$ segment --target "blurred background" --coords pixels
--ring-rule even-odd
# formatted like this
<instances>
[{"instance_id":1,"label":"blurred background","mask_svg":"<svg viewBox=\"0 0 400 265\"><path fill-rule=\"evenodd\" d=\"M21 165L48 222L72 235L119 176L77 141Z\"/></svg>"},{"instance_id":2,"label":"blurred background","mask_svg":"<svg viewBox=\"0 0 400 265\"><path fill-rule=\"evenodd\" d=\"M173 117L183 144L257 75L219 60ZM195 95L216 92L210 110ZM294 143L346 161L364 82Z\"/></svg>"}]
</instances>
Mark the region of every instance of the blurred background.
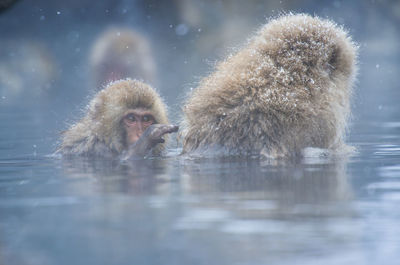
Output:
<instances>
[{"instance_id":1,"label":"blurred background","mask_svg":"<svg viewBox=\"0 0 400 265\"><path fill-rule=\"evenodd\" d=\"M102 65L111 55L98 48L105 32L114 29L116 35L120 30L132 30L141 40L145 50L141 52L143 58L133 55L131 63L146 67L129 74L152 84L161 93L170 109L171 121L178 122L181 112L180 106L187 92L196 86L199 80L211 72L216 62L243 46L258 28L267 22L270 17L289 12L303 12L331 19L346 28L360 47L358 83L355 90L353 123L365 120L396 115L396 110L390 107L398 100L400 93L397 85L400 72L399 60L400 52L400 2L395 0L324 1L306 0L301 1L287 0L274 1L258 0L249 1L231 0L212 1L208 0L109 0L104 1L74 0L63 2L47 0L25 1L3 1L0 8L0 108L4 109L2 115L15 115L20 111L35 112L40 126L48 128L42 132L54 142L59 132L81 116L81 111L102 83L95 78L96 63ZM45 152L53 149L46 140L46 145L40 144L36 147ZM3 128L8 126L2 122Z\"/></svg>"},{"instance_id":2,"label":"blurred background","mask_svg":"<svg viewBox=\"0 0 400 265\"><path fill-rule=\"evenodd\" d=\"M12 265L95 264L227 264L231 265L286 264L398 264L400 249L399 233L400 162L400 0L356 0L350 1L302 0L219 0L108 0L104 1L76 0L63 1L41 0L0 0L0 264ZM178 123L186 94L214 69L215 63L243 47L254 33L271 18L289 12L302 12L328 18L345 27L359 46L359 71L353 97L353 113L347 142L358 150L350 157L305 157L299 164L271 163L254 159L186 159L179 156L178 144L172 141L171 154L161 158L135 161L127 165L111 161L63 160L49 156L56 148L60 132L82 117L85 107L94 94L110 80L129 76L143 80L153 85L166 100L172 122Z\"/></svg>"}]
</instances>

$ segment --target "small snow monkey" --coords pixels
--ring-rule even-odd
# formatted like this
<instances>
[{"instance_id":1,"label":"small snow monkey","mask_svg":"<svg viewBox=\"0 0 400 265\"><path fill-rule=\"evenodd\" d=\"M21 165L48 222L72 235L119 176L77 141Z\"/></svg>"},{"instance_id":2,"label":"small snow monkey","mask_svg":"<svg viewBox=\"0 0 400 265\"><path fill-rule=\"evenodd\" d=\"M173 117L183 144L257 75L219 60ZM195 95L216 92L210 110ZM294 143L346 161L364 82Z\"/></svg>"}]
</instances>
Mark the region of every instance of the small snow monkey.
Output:
<instances>
[{"instance_id":1,"label":"small snow monkey","mask_svg":"<svg viewBox=\"0 0 400 265\"><path fill-rule=\"evenodd\" d=\"M63 133L62 138L62 142L57 152L67 156L74 156L78 155L96 157L119 157L122 159L128 159L134 157L141 157L149 155L158 155L164 150L165 146L166 134L178 131L178 127L173 125L168 125L168 121L165 104L155 90L148 85L135 80L126 79L117 81L111 83L104 89L99 92L90 103L86 116Z\"/></svg>"}]
</instances>

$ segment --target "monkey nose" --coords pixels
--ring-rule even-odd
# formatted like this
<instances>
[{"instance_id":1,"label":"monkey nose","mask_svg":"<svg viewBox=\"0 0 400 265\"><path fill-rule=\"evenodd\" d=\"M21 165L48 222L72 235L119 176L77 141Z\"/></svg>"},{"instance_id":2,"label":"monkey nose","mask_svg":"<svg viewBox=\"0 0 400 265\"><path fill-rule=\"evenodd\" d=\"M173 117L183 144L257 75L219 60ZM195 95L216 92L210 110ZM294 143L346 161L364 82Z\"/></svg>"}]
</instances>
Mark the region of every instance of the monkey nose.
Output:
<instances>
[{"instance_id":1,"label":"monkey nose","mask_svg":"<svg viewBox=\"0 0 400 265\"><path fill-rule=\"evenodd\" d=\"M142 123L139 121L137 124L138 128L140 133L143 133L144 129L145 129Z\"/></svg>"}]
</instances>

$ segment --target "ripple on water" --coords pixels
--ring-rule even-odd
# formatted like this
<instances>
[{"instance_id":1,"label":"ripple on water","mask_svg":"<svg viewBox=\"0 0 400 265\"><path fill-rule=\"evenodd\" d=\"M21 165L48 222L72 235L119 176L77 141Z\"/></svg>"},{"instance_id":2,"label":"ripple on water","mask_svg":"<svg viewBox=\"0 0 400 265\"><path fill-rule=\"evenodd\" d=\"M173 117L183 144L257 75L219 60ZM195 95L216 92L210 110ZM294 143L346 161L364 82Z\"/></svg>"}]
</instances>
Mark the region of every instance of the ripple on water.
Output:
<instances>
[{"instance_id":1,"label":"ripple on water","mask_svg":"<svg viewBox=\"0 0 400 265\"><path fill-rule=\"evenodd\" d=\"M382 197L383 200L387 201L391 201L395 202L400 201L400 192L387 192L389 193L385 193Z\"/></svg>"},{"instance_id":2,"label":"ripple on water","mask_svg":"<svg viewBox=\"0 0 400 265\"><path fill-rule=\"evenodd\" d=\"M390 178L400 178L400 164L396 164L398 165L386 166L384 166L379 168L379 174L381 177Z\"/></svg>"},{"instance_id":3,"label":"ripple on water","mask_svg":"<svg viewBox=\"0 0 400 265\"><path fill-rule=\"evenodd\" d=\"M383 127L388 128L400 128L400 122L396 122L398 121L394 122L385 122L383 123Z\"/></svg>"},{"instance_id":4,"label":"ripple on water","mask_svg":"<svg viewBox=\"0 0 400 265\"><path fill-rule=\"evenodd\" d=\"M368 185L367 188L369 190L400 190L400 181L388 181L386 182L375 182Z\"/></svg>"},{"instance_id":5,"label":"ripple on water","mask_svg":"<svg viewBox=\"0 0 400 265\"><path fill-rule=\"evenodd\" d=\"M46 198L30 198L8 199L4 199L0 200L0 208L4 208L25 207L36 207L57 206L68 205L77 204L79 203L79 199L75 197L48 197Z\"/></svg>"},{"instance_id":6,"label":"ripple on water","mask_svg":"<svg viewBox=\"0 0 400 265\"><path fill-rule=\"evenodd\" d=\"M376 145L376 150L374 153L375 155L382 156L399 156L400 146L398 145L386 144Z\"/></svg>"},{"instance_id":7,"label":"ripple on water","mask_svg":"<svg viewBox=\"0 0 400 265\"><path fill-rule=\"evenodd\" d=\"M277 204L273 201L259 200L246 200L239 202L234 202L236 203L238 208L244 210L258 210L263 211L274 210L278 208Z\"/></svg>"},{"instance_id":8,"label":"ripple on water","mask_svg":"<svg viewBox=\"0 0 400 265\"><path fill-rule=\"evenodd\" d=\"M205 208L192 210L187 211L185 215L178 220L174 227L174 228L179 230L202 229L206 229L210 228L213 224L223 222L227 220L231 217L229 212L224 210L218 209L208 209Z\"/></svg>"},{"instance_id":9,"label":"ripple on water","mask_svg":"<svg viewBox=\"0 0 400 265\"><path fill-rule=\"evenodd\" d=\"M229 222L228 222L221 227L221 231L224 232L234 234L257 234L264 233L262 234L283 233L287 229L287 225L285 223L276 221L256 220L234 220Z\"/></svg>"},{"instance_id":10,"label":"ripple on water","mask_svg":"<svg viewBox=\"0 0 400 265\"><path fill-rule=\"evenodd\" d=\"M381 199L384 201L390 202L399 201L400 199L400 181L386 181L384 182L375 182L368 185L367 188L368 191L373 193L376 192L380 192L381 194Z\"/></svg>"}]
</instances>

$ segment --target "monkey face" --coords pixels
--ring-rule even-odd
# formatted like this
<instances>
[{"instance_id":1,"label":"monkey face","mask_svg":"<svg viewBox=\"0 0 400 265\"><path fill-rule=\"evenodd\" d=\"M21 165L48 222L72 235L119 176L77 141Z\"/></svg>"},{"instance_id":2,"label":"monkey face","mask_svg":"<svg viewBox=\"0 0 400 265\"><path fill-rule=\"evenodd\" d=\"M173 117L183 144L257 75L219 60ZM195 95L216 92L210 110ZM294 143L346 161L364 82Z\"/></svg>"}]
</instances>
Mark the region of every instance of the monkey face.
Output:
<instances>
[{"instance_id":1,"label":"monkey face","mask_svg":"<svg viewBox=\"0 0 400 265\"><path fill-rule=\"evenodd\" d=\"M140 137L145 130L151 125L156 123L155 119L151 112L146 109L139 108L135 109L131 109L126 112L122 119L124 127L126 131L126 142L128 146L136 142Z\"/></svg>"}]
</instances>

